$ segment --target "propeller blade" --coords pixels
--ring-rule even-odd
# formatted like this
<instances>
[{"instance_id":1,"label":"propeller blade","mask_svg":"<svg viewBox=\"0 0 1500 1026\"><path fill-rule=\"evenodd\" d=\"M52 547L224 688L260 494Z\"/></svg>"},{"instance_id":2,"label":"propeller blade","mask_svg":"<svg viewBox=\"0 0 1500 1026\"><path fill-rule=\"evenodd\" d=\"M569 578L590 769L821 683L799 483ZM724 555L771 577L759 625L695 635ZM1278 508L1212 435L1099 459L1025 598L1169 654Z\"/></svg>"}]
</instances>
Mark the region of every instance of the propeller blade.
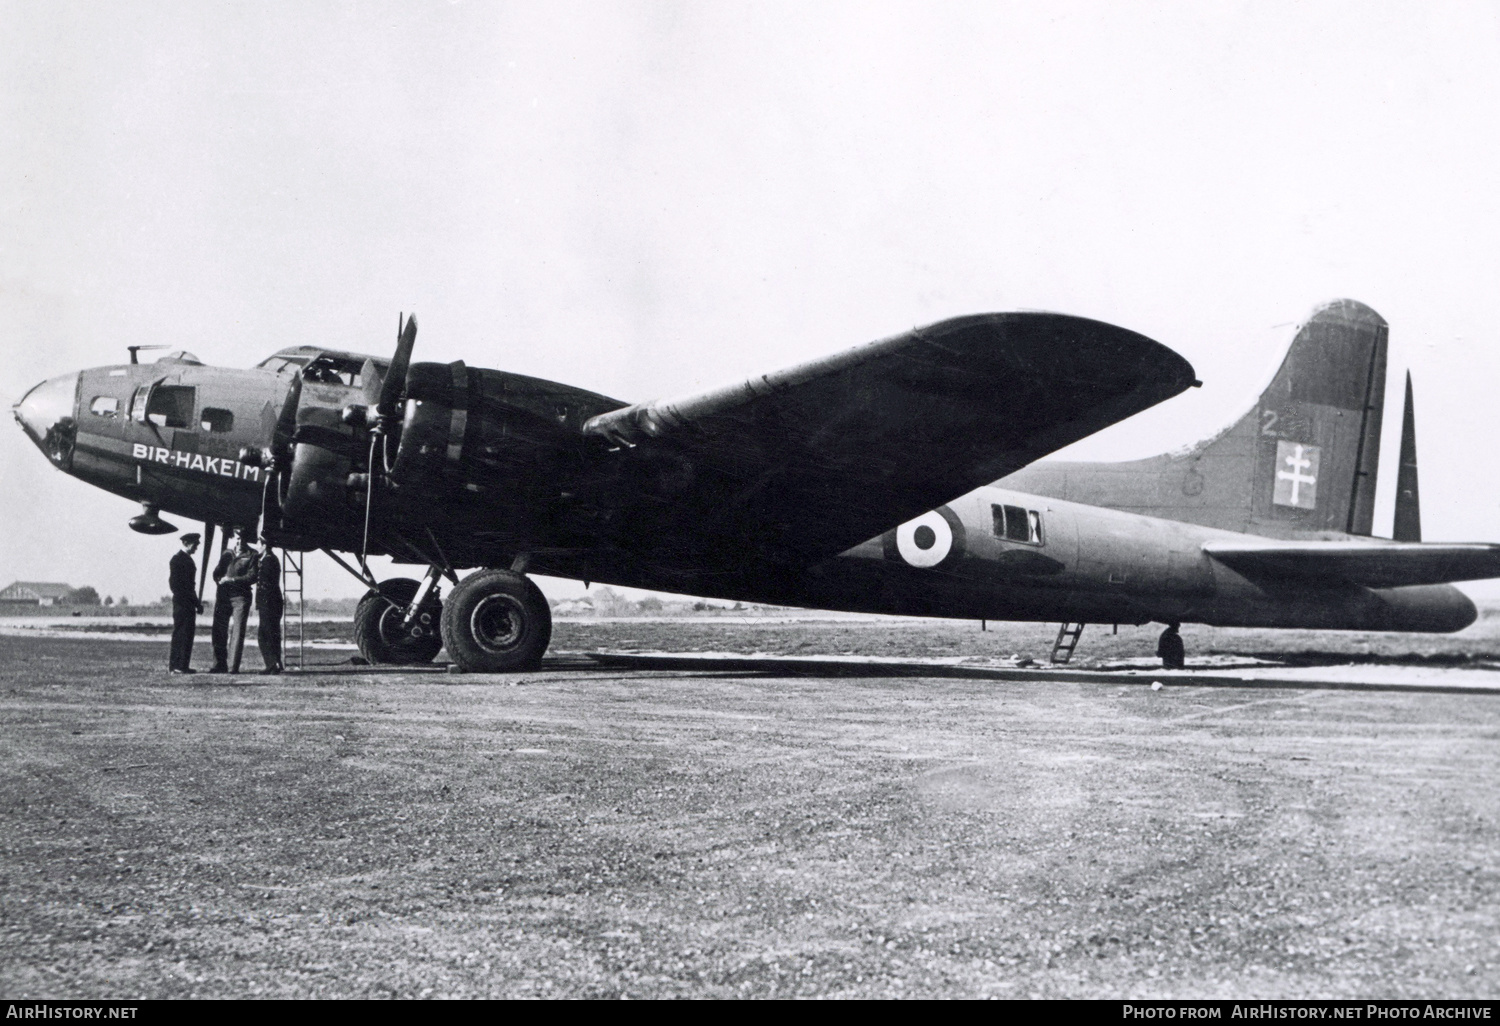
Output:
<instances>
[{"instance_id":1,"label":"propeller blade","mask_svg":"<svg viewBox=\"0 0 1500 1026\"><path fill-rule=\"evenodd\" d=\"M389 370L382 383L377 411L383 416L388 417L394 416L401 397L404 390L417 330L416 316L412 315L407 317L404 327L400 334L397 347Z\"/></svg>"},{"instance_id":2,"label":"propeller blade","mask_svg":"<svg viewBox=\"0 0 1500 1026\"><path fill-rule=\"evenodd\" d=\"M361 369L362 391L365 405L373 408L379 400L383 387L384 379L373 359L367 359Z\"/></svg>"}]
</instances>

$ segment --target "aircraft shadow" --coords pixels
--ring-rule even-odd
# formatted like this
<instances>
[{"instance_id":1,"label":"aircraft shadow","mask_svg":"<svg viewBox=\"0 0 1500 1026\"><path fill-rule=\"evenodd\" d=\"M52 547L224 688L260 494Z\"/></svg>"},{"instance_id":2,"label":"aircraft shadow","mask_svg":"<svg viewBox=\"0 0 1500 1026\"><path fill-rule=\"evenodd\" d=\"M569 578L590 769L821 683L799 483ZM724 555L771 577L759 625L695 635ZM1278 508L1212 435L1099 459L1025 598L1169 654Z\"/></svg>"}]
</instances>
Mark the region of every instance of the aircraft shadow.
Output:
<instances>
[{"instance_id":1,"label":"aircraft shadow","mask_svg":"<svg viewBox=\"0 0 1500 1026\"><path fill-rule=\"evenodd\" d=\"M1500 678L1463 681L1459 679L1401 681L1269 676L1263 674L1289 667L1261 665L1224 672L1222 667L1173 671L1140 667L1117 670L1003 667L946 662L873 660L826 657L741 656L723 654L586 652L586 656L600 666L623 670L666 670L694 674L773 677L847 678L928 678L1022 682L1084 683L1149 686L1159 682L1165 687L1213 687L1270 689L1378 691L1500 695ZM1324 666L1349 665L1352 660L1330 656ZM1295 668L1314 669L1315 664Z\"/></svg>"}]
</instances>

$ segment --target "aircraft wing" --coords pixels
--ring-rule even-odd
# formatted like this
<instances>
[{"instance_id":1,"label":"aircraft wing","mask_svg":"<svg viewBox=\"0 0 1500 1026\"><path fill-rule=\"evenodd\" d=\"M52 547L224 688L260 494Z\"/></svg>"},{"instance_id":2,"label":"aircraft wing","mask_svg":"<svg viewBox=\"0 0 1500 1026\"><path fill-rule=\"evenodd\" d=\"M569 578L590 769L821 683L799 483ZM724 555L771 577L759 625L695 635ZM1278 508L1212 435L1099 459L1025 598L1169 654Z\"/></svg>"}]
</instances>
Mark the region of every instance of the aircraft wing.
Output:
<instances>
[{"instance_id":1,"label":"aircraft wing","mask_svg":"<svg viewBox=\"0 0 1500 1026\"><path fill-rule=\"evenodd\" d=\"M802 564L832 556L1194 385L1193 367L1171 350L1139 334L1100 322L1065 315L1021 312L959 317L716 390L626 407L591 418L583 430L619 449L620 459L660 468L664 484L659 507L642 511L639 532L667 531L673 544L745 559L746 548L775 562Z\"/></svg>"},{"instance_id":2,"label":"aircraft wing","mask_svg":"<svg viewBox=\"0 0 1500 1026\"><path fill-rule=\"evenodd\" d=\"M1215 559L1246 576L1347 582L1372 588L1429 585L1500 577L1500 545L1481 543L1406 543L1371 540L1367 541L1338 541L1206 542L1202 549Z\"/></svg>"}]
</instances>

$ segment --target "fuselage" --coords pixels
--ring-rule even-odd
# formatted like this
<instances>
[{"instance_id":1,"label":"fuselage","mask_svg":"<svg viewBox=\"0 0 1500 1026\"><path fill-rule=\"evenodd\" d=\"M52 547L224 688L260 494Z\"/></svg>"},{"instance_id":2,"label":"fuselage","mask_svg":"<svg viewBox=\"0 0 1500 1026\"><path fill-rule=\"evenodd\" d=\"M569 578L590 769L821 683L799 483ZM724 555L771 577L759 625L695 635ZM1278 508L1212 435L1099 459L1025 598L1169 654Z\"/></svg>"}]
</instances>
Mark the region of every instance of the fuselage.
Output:
<instances>
[{"instance_id":1,"label":"fuselage","mask_svg":"<svg viewBox=\"0 0 1500 1026\"><path fill-rule=\"evenodd\" d=\"M921 537L909 525L866 543L819 568L817 593L842 591L861 578L879 578L865 585L870 610L993 619L1122 623L1195 622L1221 626L1449 632L1461 629L1475 620L1474 604L1458 589L1445 585L1371 590L1344 582L1253 580L1213 559L1202 547L1208 542L1251 538L1247 535L987 486L949 503L927 525L933 534ZM948 554L934 563L932 550L947 545ZM932 549L918 546L932 536ZM1013 526L1024 515L1024 530Z\"/></svg>"},{"instance_id":2,"label":"fuselage","mask_svg":"<svg viewBox=\"0 0 1500 1026\"><path fill-rule=\"evenodd\" d=\"M536 564L542 572L624 586L676 591L724 599L881 614L1016 621L1108 623L1195 622L1218 626L1424 632L1453 632L1470 625L1478 615L1471 600L1449 584L1375 589L1340 582L1254 580L1218 562L1202 549L1205 543L1253 536L987 486L964 495L933 512L798 573L767 573L751 567L738 574L701 574L594 558L588 566L567 557L551 557Z\"/></svg>"}]
</instances>

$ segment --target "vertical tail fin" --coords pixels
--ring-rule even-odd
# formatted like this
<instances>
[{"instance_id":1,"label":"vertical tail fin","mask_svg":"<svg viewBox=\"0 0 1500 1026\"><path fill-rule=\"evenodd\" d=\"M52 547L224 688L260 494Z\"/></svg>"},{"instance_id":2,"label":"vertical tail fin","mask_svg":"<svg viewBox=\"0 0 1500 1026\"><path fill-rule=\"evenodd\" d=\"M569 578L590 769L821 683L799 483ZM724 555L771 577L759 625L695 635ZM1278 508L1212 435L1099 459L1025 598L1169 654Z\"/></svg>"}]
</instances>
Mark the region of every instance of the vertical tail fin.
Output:
<instances>
[{"instance_id":1,"label":"vertical tail fin","mask_svg":"<svg viewBox=\"0 0 1500 1026\"><path fill-rule=\"evenodd\" d=\"M1299 330L1276 377L1261 397L1255 411L1258 421L1253 517L1267 534L1294 531L1336 531L1358 535L1371 535L1385 385L1388 330L1386 322L1367 306L1346 299L1321 306Z\"/></svg>"},{"instance_id":2,"label":"vertical tail fin","mask_svg":"<svg viewBox=\"0 0 1500 1026\"><path fill-rule=\"evenodd\" d=\"M1413 392L1410 371L1406 375L1404 408L1392 540L1406 542L1421 542L1421 536L1417 462L1415 436Z\"/></svg>"},{"instance_id":3,"label":"vertical tail fin","mask_svg":"<svg viewBox=\"0 0 1500 1026\"><path fill-rule=\"evenodd\" d=\"M1298 330L1276 375L1250 411L1217 436L1175 453L1124 463L1040 462L1000 482L1003 487L1196 524L1275 537L1328 532L1367 535L1371 534L1385 384L1388 326L1372 308L1351 300L1336 300L1317 308Z\"/></svg>"}]
</instances>

